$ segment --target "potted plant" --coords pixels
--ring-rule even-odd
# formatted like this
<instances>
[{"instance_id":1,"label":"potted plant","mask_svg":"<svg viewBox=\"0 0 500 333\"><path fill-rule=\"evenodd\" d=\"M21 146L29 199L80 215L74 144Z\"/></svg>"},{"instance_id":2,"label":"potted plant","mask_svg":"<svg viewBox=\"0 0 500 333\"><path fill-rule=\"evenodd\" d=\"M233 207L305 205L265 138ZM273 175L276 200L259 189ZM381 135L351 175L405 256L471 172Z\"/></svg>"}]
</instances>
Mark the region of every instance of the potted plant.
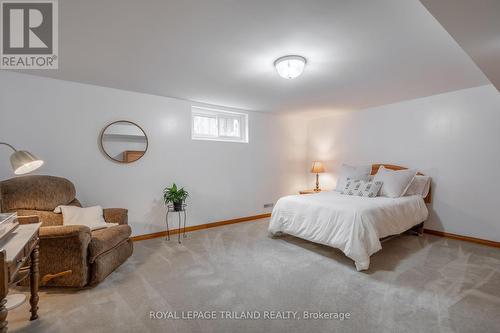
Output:
<instances>
[{"instance_id":1,"label":"potted plant","mask_svg":"<svg viewBox=\"0 0 500 333\"><path fill-rule=\"evenodd\" d=\"M170 187L168 187L163 190L163 197L165 204L172 203L175 211L181 211L182 209L183 202L186 200L189 195L187 191L183 188L178 188L176 184L175 183Z\"/></svg>"}]
</instances>

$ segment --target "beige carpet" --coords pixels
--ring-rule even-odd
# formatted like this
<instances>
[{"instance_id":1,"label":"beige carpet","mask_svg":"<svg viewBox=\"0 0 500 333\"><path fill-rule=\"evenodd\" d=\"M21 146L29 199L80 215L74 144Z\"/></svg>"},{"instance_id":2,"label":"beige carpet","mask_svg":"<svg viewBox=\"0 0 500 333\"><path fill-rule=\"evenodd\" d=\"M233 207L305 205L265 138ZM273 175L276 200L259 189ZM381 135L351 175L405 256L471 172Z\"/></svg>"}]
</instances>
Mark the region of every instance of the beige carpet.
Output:
<instances>
[{"instance_id":1,"label":"beige carpet","mask_svg":"<svg viewBox=\"0 0 500 333\"><path fill-rule=\"evenodd\" d=\"M190 233L181 246L174 239L168 242L163 239L135 242L135 254L121 267L96 288L78 291L44 290L40 296L40 320L28 322L28 304L10 312L8 317L10 331L45 332L308 332L500 332L500 250L473 244L426 235L422 237L405 235L384 243L384 249L372 257L371 270L361 273L356 271L352 262L338 251L288 236L273 240L267 236L267 219ZM179 317L183 311L257 311L263 317L265 311L296 311L300 319L252 320L235 319L199 320L150 320L150 311L177 311ZM349 320L306 320L300 317L304 311L347 312L352 316Z\"/></svg>"}]
</instances>

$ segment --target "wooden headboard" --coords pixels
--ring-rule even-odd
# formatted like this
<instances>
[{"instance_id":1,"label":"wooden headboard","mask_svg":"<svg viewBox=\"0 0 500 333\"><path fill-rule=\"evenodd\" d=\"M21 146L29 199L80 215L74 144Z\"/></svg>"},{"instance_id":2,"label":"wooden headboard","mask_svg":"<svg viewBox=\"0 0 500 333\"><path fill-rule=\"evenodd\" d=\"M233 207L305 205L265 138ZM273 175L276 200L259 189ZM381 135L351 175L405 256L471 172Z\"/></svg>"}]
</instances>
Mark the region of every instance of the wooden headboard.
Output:
<instances>
[{"instance_id":1,"label":"wooden headboard","mask_svg":"<svg viewBox=\"0 0 500 333\"><path fill-rule=\"evenodd\" d=\"M371 175L375 175L380 167L380 166L384 166L386 169L395 170L404 170L409 168L388 164L372 164L372 166ZM430 203L431 201L431 191L432 189L430 184L429 192L428 195L424 198L424 202L426 203ZM417 174L419 175L423 175L422 173L418 172Z\"/></svg>"}]
</instances>

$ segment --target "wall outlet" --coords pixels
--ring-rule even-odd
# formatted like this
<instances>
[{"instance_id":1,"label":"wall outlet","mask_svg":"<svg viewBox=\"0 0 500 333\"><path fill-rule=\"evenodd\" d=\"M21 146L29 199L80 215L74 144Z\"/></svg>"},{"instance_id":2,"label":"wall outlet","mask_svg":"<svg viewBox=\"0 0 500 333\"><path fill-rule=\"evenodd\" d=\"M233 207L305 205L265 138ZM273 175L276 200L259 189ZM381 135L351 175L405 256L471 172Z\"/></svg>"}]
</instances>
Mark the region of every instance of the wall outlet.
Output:
<instances>
[{"instance_id":1,"label":"wall outlet","mask_svg":"<svg viewBox=\"0 0 500 333\"><path fill-rule=\"evenodd\" d=\"M274 205L274 203L266 203L268 204L264 204L264 208L272 208Z\"/></svg>"}]
</instances>

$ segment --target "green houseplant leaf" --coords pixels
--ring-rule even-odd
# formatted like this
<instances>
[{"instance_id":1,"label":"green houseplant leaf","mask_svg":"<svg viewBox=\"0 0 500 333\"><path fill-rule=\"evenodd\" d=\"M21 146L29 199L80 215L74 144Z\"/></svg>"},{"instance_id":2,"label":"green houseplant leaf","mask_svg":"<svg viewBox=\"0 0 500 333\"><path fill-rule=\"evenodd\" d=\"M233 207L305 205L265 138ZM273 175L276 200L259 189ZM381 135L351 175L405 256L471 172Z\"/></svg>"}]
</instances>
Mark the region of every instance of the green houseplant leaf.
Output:
<instances>
[{"instance_id":1,"label":"green houseplant leaf","mask_svg":"<svg viewBox=\"0 0 500 333\"><path fill-rule=\"evenodd\" d=\"M181 203L186 200L189 196L188 192L182 187L180 190L174 182L171 187L166 187L163 191L163 197L165 204L172 203L177 204Z\"/></svg>"}]
</instances>

